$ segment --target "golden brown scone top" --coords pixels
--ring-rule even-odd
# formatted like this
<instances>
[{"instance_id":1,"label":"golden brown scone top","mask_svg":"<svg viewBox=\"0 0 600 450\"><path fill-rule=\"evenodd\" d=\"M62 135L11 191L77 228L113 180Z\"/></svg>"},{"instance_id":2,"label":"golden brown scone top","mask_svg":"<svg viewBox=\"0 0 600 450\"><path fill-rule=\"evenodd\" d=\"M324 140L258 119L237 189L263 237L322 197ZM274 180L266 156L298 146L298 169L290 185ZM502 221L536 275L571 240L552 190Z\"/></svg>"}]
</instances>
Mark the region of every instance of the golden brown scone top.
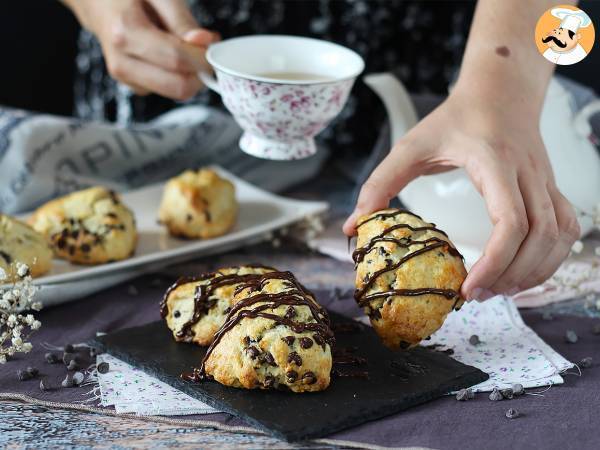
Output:
<instances>
[{"instance_id":1,"label":"golden brown scone top","mask_svg":"<svg viewBox=\"0 0 600 450\"><path fill-rule=\"evenodd\" d=\"M264 273L276 271L276 269L261 265L242 265L222 268L193 277L183 277L167 290L161 303L161 315L166 321L168 327L172 330L174 339L180 342L191 342L201 345L208 345L212 342L214 335L224 322L227 314L235 302L234 294L237 287L244 281L252 277L256 277Z\"/></svg>"},{"instance_id":2,"label":"golden brown scone top","mask_svg":"<svg viewBox=\"0 0 600 450\"><path fill-rule=\"evenodd\" d=\"M416 215L403 210L385 209L360 218L357 222L357 248L353 254L356 266L356 300L369 316L376 331L387 346L394 348L406 348L414 346L440 328L447 314L454 308L459 308L463 302L459 292L466 273L461 256L452 244L445 233Z\"/></svg>"},{"instance_id":3,"label":"golden brown scone top","mask_svg":"<svg viewBox=\"0 0 600 450\"><path fill-rule=\"evenodd\" d=\"M52 246L56 256L79 264L99 264L127 258L134 252L137 239L137 235L133 213L122 203L117 193L99 186L75 192L49 202L37 209L29 220L33 228L44 235Z\"/></svg>"},{"instance_id":4,"label":"golden brown scone top","mask_svg":"<svg viewBox=\"0 0 600 450\"><path fill-rule=\"evenodd\" d=\"M4 214L0 214L0 268L3 269L7 276L7 280L0 281L0 285L5 281L11 282L17 280L16 269L16 263L22 263L28 265L31 276L36 277L48 272L52 265L52 250L43 236L28 225L19 220Z\"/></svg>"},{"instance_id":5,"label":"golden brown scone top","mask_svg":"<svg viewBox=\"0 0 600 450\"><path fill-rule=\"evenodd\" d=\"M288 389L294 392L322 391L329 385L332 363L331 348L333 337L326 312L317 304L313 296L301 286L289 272L270 272L238 287L236 295L238 299L208 350L199 373L205 377L212 378L225 385L250 389Z\"/></svg>"},{"instance_id":6,"label":"golden brown scone top","mask_svg":"<svg viewBox=\"0 0 600 450\"><path fill-rule=\"evenodd\" d=\"M237 216L238 206L235 196L235 187L230 181L219 176L213 169L199 169L198 171L188 170L169 180L165 186L158 216L160 223L164 224L172 236L194 239L204 239L222 235L231 229Z\"/></svg>"}]
</instances>

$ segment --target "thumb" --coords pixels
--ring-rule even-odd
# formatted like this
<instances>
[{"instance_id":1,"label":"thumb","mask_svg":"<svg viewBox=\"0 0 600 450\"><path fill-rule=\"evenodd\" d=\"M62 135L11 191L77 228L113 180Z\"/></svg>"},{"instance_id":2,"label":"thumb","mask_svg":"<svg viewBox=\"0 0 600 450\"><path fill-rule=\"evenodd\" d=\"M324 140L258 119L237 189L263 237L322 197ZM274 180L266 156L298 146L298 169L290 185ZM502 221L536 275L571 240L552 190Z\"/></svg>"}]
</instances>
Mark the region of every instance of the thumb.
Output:
<instances>
[{"instance_id":1,"label":"thumb","mask_svg":"<svg viewBox=\"0 0 600 450\"><path fill-rule=\"evenodd\" d=\"M394 147L390 153L375 169L361 188L354 211L343 224L343 232L350 237L356 233L356 222L362 216L377 210L385 208L389 205L389 201L395 196L411 181L422 173L418 163L418 151L414 148L409 148L400 142Z\"/></svg>"}]
</instances>

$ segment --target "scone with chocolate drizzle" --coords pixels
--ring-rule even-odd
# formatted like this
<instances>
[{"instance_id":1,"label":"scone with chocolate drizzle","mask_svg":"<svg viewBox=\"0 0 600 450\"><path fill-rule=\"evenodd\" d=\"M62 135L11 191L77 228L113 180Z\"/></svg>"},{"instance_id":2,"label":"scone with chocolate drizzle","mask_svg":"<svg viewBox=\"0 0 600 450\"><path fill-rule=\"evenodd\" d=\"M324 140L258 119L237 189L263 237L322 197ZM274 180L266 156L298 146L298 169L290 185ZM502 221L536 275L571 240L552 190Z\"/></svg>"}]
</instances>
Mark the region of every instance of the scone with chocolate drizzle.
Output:
<instances>
[{"instance_id":1,"label":"scone with chocolate drizzle","mask_svg":"<svg viewBox=\"0 0 600 450\"><path fill-rule=\"evenodd\" d=\"M38 208L30 218L29 223L35 230L44 235L52 247L56 256L80 264L100 264L128 258L134 253L137 240L137 235L134 216L131 210L122 203L118 194L101 186L97 186L69 194L51 201Z\"/></svg>"},{"instance_id":2,"label":"scone with chocolate drizzle","mask_svg":"<svg viewBox=\"0 0 600 450\"><path fill-rule=\"evenodd\" d=\"M399 209L385 209L360 218L357 222L357 247L353 254L356 270L356 284L355 299L369 317L375 330L388 347L405 349L416 345L441 327L448 313L462 305L464 301L458 293L466 275L462 257L452 244L445 233L415 214Z\"/></svg>"},{"instance_id":3,"label":"scone with chocolate drizzle","mask_svg":"<svg viewBox=\"0 0 600 450\"><path fill-rule=\"evenodd\" d=\"M216 332L223 324L227 315L234 303L234 294L237 287L244 282L276 269L260 265L246 265L222 268L215 271L202 274L198 276L181 278L166 291L161 306L161 315L166 321L167 325L171 330L176 341L185 342L191 342L205 346L211 343Z\"/></svg>"},{"instance_id":4,"label":"scone with chocolate drizzle","mask_svg":"<svg viewBox=\"0 0 600 450\"><path fill-rule=\"evenodd\" d=\"M313 295L302 286L290 272L271 272L244 282L236 290L234 304L223 325L218 331L202 362L202 366L186 378L194 380L213 379L224 385L250 389L288 389L294 392L322 391L329 386L332 363L331 347L334 341L326 311L317 304Z\"/></svg>"}]
</instances>

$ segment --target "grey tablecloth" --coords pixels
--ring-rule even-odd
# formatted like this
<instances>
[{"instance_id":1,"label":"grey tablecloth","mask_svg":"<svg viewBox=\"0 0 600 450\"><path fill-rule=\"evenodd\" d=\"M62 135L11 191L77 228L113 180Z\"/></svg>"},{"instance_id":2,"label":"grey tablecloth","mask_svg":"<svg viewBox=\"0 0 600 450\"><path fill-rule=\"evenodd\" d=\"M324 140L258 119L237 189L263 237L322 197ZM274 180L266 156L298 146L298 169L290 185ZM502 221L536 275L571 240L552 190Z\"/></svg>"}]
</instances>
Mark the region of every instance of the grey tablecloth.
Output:
<instances>
[{"instance_id":1,"label":"grey tablecloth","mask_svg":"<svg viewBox=\"0 0 600 450\"><path fill-rule=\"evenodd\" d=\"M335 434L328 438L393 447L418 446L444 449L545 448L597 448L600 441L600 416L597 409L600 404L600 369L595 362L593 367L584 371L582 376L567 375L565 384L551 389L542 396L525 396L511 401L491 402L482 393L470 402L458 402L450 397L442 398L395 415ZM164 276L159 284L155 275L148 275L133 282L139 292L133 296L128 283L71 304L50 308L38 314L44 326L33 336L34 350L28 355L15 358L5 365L0 365L0 393L19 393L43 400L61 402L80 402L85 388L63 389L41 392L36 381L18 382L15 371L35 364L51 382L58 386L65 373L64 365L48 365L43 360L43 342L55 345L84 341L94 336L97 331L110 331L142 324L159 319L157 304L163 291L172 279ZM595 319L560 316L553 321L542 321L539 313L524 312L525 321L548 343L570 360L577 361L586 356L591 356L600 363L600 336L592 336L591 329ZM339 299L322 289L317 291L318 299L329 308L338 312L354 315L358 312L349 295ZM214 421L231 426L245 426L242 422L225 414L213 414L194 418ZM581 338L578 344L565 344L563 337L566 329L574 329ZM513 420L506 419L504 413L509 408L517 408L524 416Z\"/></svg>"}]
</instances>

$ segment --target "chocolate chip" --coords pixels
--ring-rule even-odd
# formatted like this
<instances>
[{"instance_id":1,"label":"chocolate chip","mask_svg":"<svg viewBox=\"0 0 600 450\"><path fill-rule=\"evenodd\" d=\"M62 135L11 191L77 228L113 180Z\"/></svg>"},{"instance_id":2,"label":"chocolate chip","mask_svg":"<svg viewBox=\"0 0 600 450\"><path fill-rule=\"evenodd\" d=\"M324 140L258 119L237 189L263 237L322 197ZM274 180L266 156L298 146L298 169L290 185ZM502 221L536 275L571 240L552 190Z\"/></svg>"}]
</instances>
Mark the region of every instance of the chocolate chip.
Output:
<instances>
[{"instance_id":1,"label":"chocolate chip","mask_svg":"<svg viewBox=\"0 0 600 450\"><path fill-rule=\"evenodd\" d=\"M290 335L290 336L283 337L282 339L288 346L292 346L295 340L295 337Z\"/></svg>"},{"instance_id":2,"label":"chocolate chip","mask_svg":"<svg viewBox=\"0 0 600 450\"><path fill-rule=\"evenodd\" d=\"M502 398L504 398L500 392L497 388L494 388L492 392L490 393L489 398L492 401L499 401L504 399Z\"/></svg>"},{"instance_id":3,"label":"chocolate chip","mask_svg":"<svg viewBox=\"0 0 600 450\"><path fill-rule=\"evenodd\" d=\"M304 374L302 377L302 383L306 385L310 385L314 384L317 380L317 379L314 373L309 371L309 372L304 373Z\"/></svg>"},{"instance_id":4,"label":"chocolate chip","mask_svg":"<svg viewBox=\"0 0 600 450\"><path fill-rule=\"evenodd\" d=\"M63 249L65 248L67 244L65 239L62 237L58 239L56 245L57 243L57 247L62 250Z\"/></svg>"},{"instance_id":5,"label":"chocolate chip","mask_svg":"<svg viewBox=\"0 0 600 450\"><path fill-rule=\"evenodd\" d=\"M51 389L49 382L45 379L41 379L39 385L40 390L43 391L47 391Z\"/></svg>"},{"instance_id":6,"label":"chocolate chip","mask_svg":"<svg viewBox=\"0 0 600 450\"><path fill-rule=\"evenodd\" d=\"M519 410L513 409L511 408L506 411L505 416L510 419L512 419L516 418L520 416L520 413L517 411Z\"/></svg>"},{"instance_id":7,"label":"chocolate chip","mask_svg":"<svg viewBox=\"0 0 600 450\"><path fill-rule=\"evenodd\" d=\"M79 230L74 230L72 231L71 232L71 236L73 239L77 239L79 234Z\"/></svg>"},{"instance_id":8,"label":"chocolate chip","mask_svg":"<svg viewBox=\"0 0 600 450\"><path fill-rule=\"evenodd\" d=\"M193 216L191 214L187 214L186 216L186 220L187 222L191 222L193 220Z\"/></svg>"},{"instance_id":9,"label":"chocolate chip","mask_svg":"<svg viewBox=\"0 0 600 450\"><path fill-rule=\"evenodd\" d=\"M179 318L181 315L180 311L176 310L173 314L174 318Z\"/></svg>"},{"instance_id":10,"label":"chocolate chip","mask_svg":"<svg viewBox=\"0 0 600 450\"><path fill-rule=\"evenodd\" d=\"M26 381L32 379L32 376L28 371L24 370L18 370L17 372L17 376L19 381Z\"/></svg>"},{"instance_id":11,"label":"chocolate chip","mask_svg":"<svg viewBox=\"0 0 600 450\"><path fill-rule=\"evenodd\" d=\"M249 336L245 336L243 339L243 342L246 347L249 346L250 342L251 341Z\"/></svg>"},{"instance_id":12,"label":"chocolate chip","mask_svg":"<svg viewBox=\"0 0 600 450\"><path fill-rule=\"evenodd\" d=\"M578 337L574 330L567 330L565 334L565 341L572 344L577 343L578 339Z\"/></svg>"},{"instance_id":13,"label":"chocolate chip","mask_svg":"<svg viewBox=\"0 0 600 450\"><path fill-rule=\"evenodd\" d=\"M86 243L85 243L80 246L81 251L85 253L88 253L91 249L90 245Z\"/></svg>"},{"instance_id":14,"label":"chocolate chip","mask_svg":"<svg viewBox=\"0 0 600 450\"><path fill-rule=\"evenodd\" d=\"M267 352L264 354L263 361L270 365L276 367L277 365L274 359L274 358L270 352Z\"/></svg>"},{"instance_id":15,"label":"chocolate chip","mask_svg":"<svg viewBox=\"0 0 600 450\"><path fill-rule=\"evenodd\" d=\"M312 347L313 345L313 340L307 337L303 337L301 338L300 339L300 344L301 348L306 349L308 349Z\"/></svg>"},{"instance_id":16,"label":"chocolate chip","mask_svg":"<svg viewBox=\"0 0 600 450\"><path fill-rule=\"evenodd\" d=\"M76 249L75 246L71 246L73 245L69 246L68 251L68 252L71 256L75 254Z\"/></svg>"},{"instance_id":17,"label":"chocolate chip","mask_svg":"<svg viewBox=\"0 0 600 450\"><path fill-rule=\"evenodd\" d=\"M74 358L68 363L67 368L69 370L76 370L80 369L78 358Z\"/></svg>"},{"instance_id":18,"label":"chocolate chip","mask_svg":"<svg viewBox=\"0 0 600 450\"><path fill-rule=\"evenodd\" d=\"M47 352L44 357L47 363L51 364L55 364L59 362L60 360L60 358L55 353Z\"/></svg>"},{"instance_id":19,"label":"chocolate chip","mask_svg":"<svg viewBox=\"0 0 600 450\"><path fill-rule=\"evenodd\" d=\"M290 319L294 318L297 314L295 309L293 306L289 306L286 311L285 315L284 316L285 318Z\"/></svg>"},{"instance_id":20,"label":"chocolate chip","mask_svg":"<svg viewBox=\"0 0 600 450\"><path fill-rule=\"evenodd\" d=\"M75 372L72 378L74 386L78 386L82 384L85 378L83 373L81 372ZM105 373L108 372L108 363L102 362L98 367L99 370L100 365L105 364L106 364L107 367L105 371L101 372L98 370L101 373Z\"/></svg>"},{"instance_id":21,"label":"chocolate chip","mask_svg":"<svg viewBox=\"0 0 600 450\"><path fill-rule=\"evenodd\" d=\"M210 213L207 209L206 211L204 211L206 221L209 222L213 221L212 220L212 218Z\"/></svg>"},{"instance_id":22,"label":"chocolate chip","mask_svg":"<svg viewBox=\"0 0 600 450\"><path fill-rule=\"evenodd\" d=\"M469 343L474 346L476 346L480 344L481 342L479 339L478 335L472 335L469 339Z\"/></svg>"},{"instance_id":23,"label":"chocolate chip","mask_svg":"<svg viewBox=\"0 0 600 450\"><path fill-rule=\"evenodd\" d=\"M456 395L456 400L461 401L465 401L469 399L469 395L467 389L462 389L458 391Z\"/></svg>"},{"instance_id":24,"label":"chocolate chip","mask_svg":"<svg viewBox=\"0 0 600 450\"><path fill-rule=\"evenodd\" d=\"M399 345L401 349L407 349L409 348L411 344L408 342L404 341L400 341Z\"/></svg>"},{"instance_id":25,"label":"chocolate chip","mask_svg":"<svg viewBox=\"0 0 600 450\"><path fill-rule=\"evenodd\" d=\"M64 351L66 353L74 353L75 349L73 345L71 344L67 344L66 346L65 344Z\"/></svg>"},{"instance_id":26,"label":"chocolate chip","mask_svg":"<svg viewBox=\"0 0 600 450\"><path fill-rule=\"evenodd\" d=\"M386 266L388 266L388 267L392 265L393 265L393 263L392 259L391 259L387 258L389 259L385 259Z\"/></svg>"},{"instance_id":27,"label":"chocolate chip","mask_svg":"<svg viewBox=\"0 0 600 450\"><path fill-rule=\"evenodd\" d=\"M97 365L97 369L98 373L103 374L105 374L109 372L110 367L108 363L106 362L101 362L101 363Z\"/></svg>"},{"instance_id":28,"label":"chocolate chip","mask_svg":"<svg viewBox=\"0 0 600 450\"><path fill-rule=\"evenodd\" d=\"M519 396L524 394L524 388L522 384L517 383L512 385L512 389L513 393L515 396Z\"/></svg>"},{"instance_id":29,"label":"chocolate chip","mask_svg":"<svg viewBox=\"0 0 600 450\"><path fill-rule=\"evenodd\" d=\"M380 312L379 309L375 308L376 309L371 309L369 313L368 314L371 320L378 320L382 317Z\"/></svg>"},{"instance_id":30,"label":"chocolate chip","mask_svg":"<svg viewBox=\"0 0 600 450\"><path fill-rule=\"evenodd\" d=\"M275 377L271 376L272 375L267 375L263 383L263 386L267 388L272 388L275 384Z\"/></svg>"},{"instance_id":31,"label":"chocolate chip","mask_svg":"<svg viewBox=\"0 0 600 450\"><path fill-rule=\"evenodd\" d=\"M546 321L550 321L554 320L554 317L552 313L548 311L547 311L542 314L542 320Z\"/></svg>"},{"instance_id":32,"label":"chocolate chip","mask_svg":"<svg viewBox=\"0 0 600 450\"><path fill-rule=\"evenodd\" d=\"M511 388L508 388L500 390L500 392L503 398L508 399L513 399L514 394L512 389Z\"/></svg>"},{"instance_id":33,"label":"chocolate chip","mask_svg":"<svg viewBox=\"0 0 600 450\"><path fill-rule=\"evenodd\" d=\"M231 307L227 307L227 308L223 310L224 315L225 314L229 314L231 311Z\"/></svg>"},{"instance_id":34,"label":"chocolate chip","mask_svg":"<svg viewBox=\"0 0 600 450\"><path fill-rule=\"evenodd\" d=\"M314 341L319 345L322 347L323 351L325 350L325 346L326 342L325 341L320 335L316 334L314 334L313 337Z\"/></svg>"},{"instance_id":35,"label":"chocolate chip","mask_svg":"<svg viewBox=\"0 0 600 450\"><path fill-rule=\"evenodd\" d=\"M35 377L39 374L39 370L35 367L27 367L26 371L28 372L31 377Z\"/></svg>"},{"instance_id":36,"label":"chocolate chip","mask_svg":"<svg viewBox=\"0 0 600 450\"><path fill-rule=\"evenodd\" d=\"M75 356L73 353L65 352L64 351L62 360L65 365L68 365L69 363Z\"/></svg>"},{"instance_id":37,"label":"chocolate chip","mask_svg":"<svg viewBox=\"0 0 600 450\"><path fill-rule=\"evenodd\" d=\"M298 374L296 371L292 370L286 372L286 381L289 383L293 383L297 380Z\"/></svg>"},{"instance_id":38,"label":"chocolate chip","mask_svg":"<svg viewBox=\"0 0 600 450\"><path fill-rule=\"evenodd\" d=\"M61 385L62 387L67 388L72 387L74 386L73 377L69 374L68 373L64 380L62 380Z\"/></svg>"},{"instance_id":39,"label":"chocolate chip","mask_svg":"<svg viewBox=\"0 0 600 450\"><path fill-rule=\"evenodd\" d=\"M300 355L296 352L294 351L289 353L287 361L290 365L293 361L297 366L301 366L302 364L302 359Z\"/></svg>"},{"instance_id":40,"label":"chocolate chip","mask_svg":"<svg viewBox=\"0 0 600 450\"><path fill-rule=\"evenodd\" d=\"M579 367L582 368L586 369L591 367L593 362L592 357L585 357L578 363Z\"/></svg>"},{"instance_id":41,"label":"chocolate chip","mask_svg":"<svg viewBox=\"0 0 600 450\"><path fill-rule=\"evenodd\" d=\"M252 360L256 359L260 353L260 351L257 347L253 346L248 346L245 351Z\"/></svg>"}]
</instances>

